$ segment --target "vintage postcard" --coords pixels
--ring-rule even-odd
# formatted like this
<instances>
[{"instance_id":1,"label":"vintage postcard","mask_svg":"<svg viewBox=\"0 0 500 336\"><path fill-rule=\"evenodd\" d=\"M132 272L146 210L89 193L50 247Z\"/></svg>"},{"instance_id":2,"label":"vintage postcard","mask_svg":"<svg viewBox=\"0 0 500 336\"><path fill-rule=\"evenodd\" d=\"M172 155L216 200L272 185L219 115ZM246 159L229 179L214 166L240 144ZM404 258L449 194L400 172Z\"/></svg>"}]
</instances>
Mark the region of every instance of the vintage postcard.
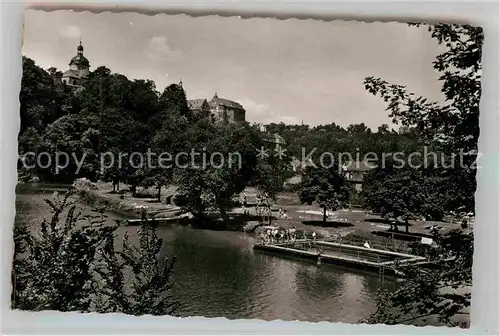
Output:
<instances>
[{"instance_id":1,"label":"vintage postcard","mask_svg":"<svg viewBox=\"0 0 500 336\"><path fill-rule=\"evenodd\" d=\"M20 111L18 182L16 193L15 249L12 277L12 309L32 311L45 310L240 319L470 327L472 265L481 82L482 28L467 25L394 22L333 21L176 15L146 15L132 13L27 10L25 18Z\"/></svg>"}]
</instances>

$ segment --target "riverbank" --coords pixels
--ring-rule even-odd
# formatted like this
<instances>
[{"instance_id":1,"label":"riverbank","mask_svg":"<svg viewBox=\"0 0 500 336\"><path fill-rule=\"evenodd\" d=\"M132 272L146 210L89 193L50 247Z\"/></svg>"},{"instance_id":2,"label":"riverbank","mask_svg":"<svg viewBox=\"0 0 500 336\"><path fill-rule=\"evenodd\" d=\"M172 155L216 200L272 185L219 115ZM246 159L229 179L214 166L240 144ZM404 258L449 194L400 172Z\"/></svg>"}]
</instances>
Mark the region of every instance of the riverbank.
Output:
<instances>
[{"instance_id":1,"label":"riverbank","mask_svg":"<svg viewBox=\"0 0 500 336\"><path fill-rule=\"evenodd\" d=\"M278 257L252 251L256 240L253 236L242 232L200 230L181 225L159 225L157 234L163 241L161 256L175 256L177 261L174 269L172 294L180 303L179 316L225 317L230 319L297 320L313 322L327 321L336 322L357 323L360 319L368 317L374 310L375 293L382 286L393 290L397 284L389 277L381 277L365 271L330 265L317 265L308 261ZM50 208L43 199L50 199L54 191L64 195L65 188L52 189L28 193L18 193L16 198L17 212L16 220L29 223L34 230L43 218L50 219ZM118 228L116 241L120 242L126 231L133 243L138 244L138 235L135 227L122 226ZM85 215L90 214L95 207L80 202L76 208ZM106 223L110 225L120 217L109 214ZM74 201L78 202L78 197L73 197Z\"/></svg>"},{"instance_id":2,"label":"riverbank","mask_svg":"<svg viewBox=\"0 0 500 336\"><path fill-rule=\"evenodd\" d=\"M314 232L319 240L341 241L354 245L361 246L368 242L372 247L394 251L407 252L409 243L372 234L372 231L385 231L390 227L381 218L358 209L354 210L346 209L329 213L329 219L324 223L321 208L301 204L297 195L292 193L281 193L272 207L274 211L270 223L266 218L262 225L272 225L282 230L293 229L309 236ZM109 212L125 219L141 219L141 209L147 209L148 218L175 218L184 213L181 208L171 204L165 204L147 195L154 195L155 190L140 189L141 197L134 197L127 191L112 192L112 187L108 184L99 184L96 190L80 190L75 199L79 202L93 208L104 208ZM262 218L257 215L255 207L249 206L246 210L246 216L242 207L236 207L228 211L231 225L222 225L218 213L211 213L211 222L194 225L193 220L189 219L177 220L176 223L197 228L221 231L244 231L245 226L257 227ZM429 233L427 227L431 225L441 225L446 230L458 228L460 224L428 222L411 222L410 233ZM40 188L48 192L53 191L64 193L68 186L48 186ZM244 191L251 205L256 195L256 190L248 188ZM175 192L175 187L162 189L161 200ZM278 208L287 213L286 219L278 216Z\"/></svg>"}]
</instances>

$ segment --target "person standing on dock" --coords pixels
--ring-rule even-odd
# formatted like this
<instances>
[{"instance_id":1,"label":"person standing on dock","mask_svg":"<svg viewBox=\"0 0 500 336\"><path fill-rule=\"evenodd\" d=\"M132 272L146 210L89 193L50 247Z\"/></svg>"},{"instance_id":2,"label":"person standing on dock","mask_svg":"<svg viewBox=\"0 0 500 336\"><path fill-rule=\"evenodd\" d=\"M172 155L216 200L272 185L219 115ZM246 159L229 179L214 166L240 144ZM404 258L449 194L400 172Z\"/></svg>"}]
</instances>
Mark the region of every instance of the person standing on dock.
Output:
<instances>
[{"instance_id":1,"label":"person standing on dock","mask_svg":"<svg viewBox=\"0 0 500 336\"><path fill-rule=\"evenodd\" d=\"M277 230L273 229L272 232L272 237L273 243L276 243L277 239L276 237L278 232Z\"/></svg>"},{"instance_id":2,"label":"person standing on dock","mask_svg":"<svg viewBox=\"0 0 500 336\"><path fill-rule=\"evenodd\" d=\"M313 243L317 242L316 241L316 232L314 232L312 233Z\"/></svg>"},{"instance_id":3,"label":"person standing on dock","mask_svg":"<svg viewBox=\"0 0 500 336\"><path fill-rule=\"evenodd\" d=\"M245 191L243 194L243 202L244 216L249 215L247 208L248 203L247 202L247 197Z\"/></svg>"},{"instance_id":4,"label":"person standing on dock","mask_svg":"<svg viewBox=\"0 0 500 336\"><path fill-rule=\"evenodd\" d=\"M266 232L266 240L268 244L271 243L271 231L268 229Z\"/></svg>"}]
</instances>

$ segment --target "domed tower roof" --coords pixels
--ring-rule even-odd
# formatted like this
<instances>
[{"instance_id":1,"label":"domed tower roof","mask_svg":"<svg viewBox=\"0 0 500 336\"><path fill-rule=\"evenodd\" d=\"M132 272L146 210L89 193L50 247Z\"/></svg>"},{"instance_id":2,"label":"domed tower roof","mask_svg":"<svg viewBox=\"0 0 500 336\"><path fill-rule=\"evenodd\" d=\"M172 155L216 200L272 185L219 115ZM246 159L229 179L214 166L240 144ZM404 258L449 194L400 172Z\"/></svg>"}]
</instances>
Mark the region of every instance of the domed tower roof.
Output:
<instances>
[{"instance_id":1,"label":"domed tower roof","mask_svg":"<svg viewBox=\"0 0 500 336\"><path fill-rule=\"evenodd\" d=\"M84 66L89 67L89 62L87 58L82 55L77 55L72 58L70 64L68 65L72 65L74 64L78 66Z\"/></svg>"},{"instance_id":2,"label":"domed tower roof","mask_svg":"<svg viewBox=\"0 0 500 336\"><path fill-rule=\"evenodd\" d=\"M77 55L72 58L69 64L70 66L73 65L73 64L78 66L79 67L89 67L90 65L88 59L83 55L83 51L84 49L82 45L81 40L80 43L77 48Z\"/></svg>"}]
</instances>

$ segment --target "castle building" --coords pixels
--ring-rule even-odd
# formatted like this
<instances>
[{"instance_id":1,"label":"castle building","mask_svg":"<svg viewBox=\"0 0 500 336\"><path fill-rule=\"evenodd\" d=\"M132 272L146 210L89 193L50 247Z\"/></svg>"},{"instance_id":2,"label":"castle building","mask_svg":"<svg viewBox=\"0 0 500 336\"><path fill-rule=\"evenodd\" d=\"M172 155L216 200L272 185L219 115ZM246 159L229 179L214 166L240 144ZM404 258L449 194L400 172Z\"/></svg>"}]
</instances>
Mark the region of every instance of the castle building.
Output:
<instances>
[{"instance_id":1,"label":"castle building","mask_svg":"<svg viewBox=\"0 0 500 336\"><path fill-rule=\"evenodd\" d=\"M217 92L210 101L203 99L188 100L188 107L195 113L200 114L205 117L210 117L212 121L223 123L245 123L245 114L246 112L242 105L236 102L226 99L218 97Z\"/></svg>"},{"instance_id":2,"label":"castle building","mask_svg":"<svg viewBox=\"0 0 500 336\"><path fill-rule=\"evenodd\" d=\"M84 49L80 40L80 43L77 48L77 55L72 58L69 64L70 68L62 74L62 81L69 86L77 88L82 85L82 81L89 73L90 64L87 58L83 54Z\"/></svg>"},{"instance_id":3,"label":"castle building","mask_svg":"<svg viewBox=\"0 0 500 336\"><path fill-rule=\"evenodd\" d=\"M211 111L210 105L206 99L195 99L193 100L188 100L188 106L190 110L194 113L203 117L206 118L210 117Z\"/></svg>"},{"instance_id":4,"label":"castle building","mask_svg":"<svg viewBox=\"0 0 500 336\"><path fill-rule=\"evenodd\" d=\"M236 102L227 99L219 98L216 93L209 103L212 117L217 121L221 122L232 123L245 123L245 110L242 105Z\"/></svg>"}]
</instances>

